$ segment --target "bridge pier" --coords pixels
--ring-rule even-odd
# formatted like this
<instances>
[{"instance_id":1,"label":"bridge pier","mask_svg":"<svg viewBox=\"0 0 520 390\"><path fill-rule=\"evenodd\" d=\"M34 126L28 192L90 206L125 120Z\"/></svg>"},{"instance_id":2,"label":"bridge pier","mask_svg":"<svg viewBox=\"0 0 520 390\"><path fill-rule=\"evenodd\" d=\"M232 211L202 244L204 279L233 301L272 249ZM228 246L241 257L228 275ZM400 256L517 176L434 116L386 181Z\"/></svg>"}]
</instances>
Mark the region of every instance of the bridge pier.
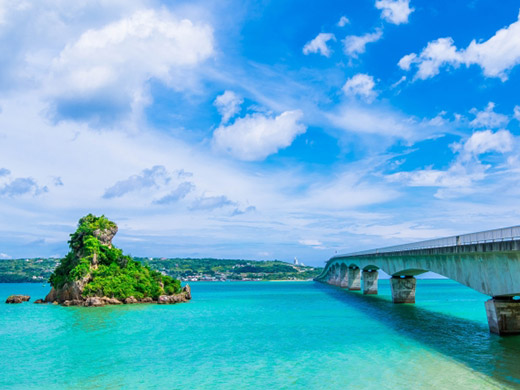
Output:
<instances>
[{"instance_id":1,"label":"bridge pier","mask_svg":"<svg viewBox=\"0 0 520 390\"><path fill-rule=\"evenodd\" d=\"M516 301L509 297L495 297L485 302L487 316L490 332L500 335L516 334L520 334L520 301Z\"/></svg>"},{"instance_id":2,"label":"bridge pier","mask_svg":"<svg viewBox=\"0 0 520 390\"><path fill-rule=\"evenodd\" d=\"M334 277L334 283L333 283L335 286L339 286L340 284L340 268L338 265L335 270Z\"/></svg>"},{"instance_id":3,"label":"bridge pier","mask_svg":"<svg viewBox=\"0 0 520 390\"><path fill-rule=\"evenodd\" d=\"M390 280L391 284L392 297L393 303L415 303L415 299L416 281L415 277L411 276L399 277L401 276L393 276Z\"/></svg>"},{"instance_id":4,"label":"bridge pier","mask_svg":"<svg viewBox=\"0 0 520 390\"><path fill-rule=\"evenodd\" d=\"M378 294L378 271L376 270L363 270L362 274L363 282L363 294L367 295L368 294Z\"/></svg>"},{"instance_id":5,"label":"bridge pier","mask_svg":"<svg viewBox=\"0 0 520 390\"><path fill-rule=\"evenodd\" d=\"M348 289L352 291L359 291L361 288L361 273L359 268L354 266L348 268Z\"/></svg>"},{"instance_id":6,"label":"bridge pier","mask_svg":"<svg viewBox=\"0 0 520 390\"><path fill-rule=\"evenodd\" d=\"M348 269L344 264L340 266L340 279L339 286L342 288L348 288Z\"/></svg>"}]
</instances>

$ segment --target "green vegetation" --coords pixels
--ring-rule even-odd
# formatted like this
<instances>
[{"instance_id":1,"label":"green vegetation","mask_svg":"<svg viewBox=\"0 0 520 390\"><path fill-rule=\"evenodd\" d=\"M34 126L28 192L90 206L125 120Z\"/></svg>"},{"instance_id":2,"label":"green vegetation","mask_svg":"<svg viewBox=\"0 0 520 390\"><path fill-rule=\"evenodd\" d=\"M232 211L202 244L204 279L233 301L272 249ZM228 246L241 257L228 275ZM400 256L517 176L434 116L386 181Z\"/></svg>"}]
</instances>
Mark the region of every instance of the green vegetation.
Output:
<instances>
[{"instance_id":1,"label":"green vegetation","mask_svg":"<svg viewBox=\"0 0 520 390\"><path fill-rule=\"evenodd\" d=\"M69 242L70 251L61 262L50 277L49 281L54 288L60 289L67 283L83 279L86 283L83 290L83 296L103 296L112 297L122 300L133 295L137 299L148 297L156 298L161 295L169 295L181 292L180 281L153 270L148 266L134 260L129 256L123 254L122 250L111 246L111 240L117 231L117 225L103 216L99 217L90 214L80 219L76 232L71 234Z\"/></svg>"},{"instance_id":2,"label":"green vegetation","mask_svg":"<svg viewBox=\"0 0 520 390\"><path fill-rule=\"evenodd\" d=\"M43 283L47 282L51 274L59 263L59 259L48 259L37 258L33 259L26 259L0 260L0 283L21 283L36 282Z\"/></svg>"},{"instance_id":3,"label":"green vegetation","mask_svg":"<svg viewBox=\"0 0 520 390\"><path fill-rule=\"evenodd\" d=\"M208 258L198 259L189 259L175 258L171 259L145 258L134 258L155 269L179 279L188 280L263 280L267 281L272 280L307 280L312 279L321 273L321 268L310 267L299 265L295 265L277 260L270 261L233 260Z\"/></svg>"}]
</instances>

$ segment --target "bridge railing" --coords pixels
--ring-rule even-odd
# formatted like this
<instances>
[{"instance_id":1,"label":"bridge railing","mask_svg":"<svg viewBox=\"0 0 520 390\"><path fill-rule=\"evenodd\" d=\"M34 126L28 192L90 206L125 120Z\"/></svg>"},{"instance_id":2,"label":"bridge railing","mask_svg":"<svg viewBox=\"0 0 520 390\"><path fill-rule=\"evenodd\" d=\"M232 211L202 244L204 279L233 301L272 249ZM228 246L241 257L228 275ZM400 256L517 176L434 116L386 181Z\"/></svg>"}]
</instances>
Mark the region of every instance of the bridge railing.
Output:
<instances>
[{"instance_id":1,"label":"bridge railing","mask_svg":"<svg viewBox=\"0 0 520 390\"><path fill-rule=\"evenodd\" d=\"M520 225L511 227L496 229L473 233L422 241L408 244L398 245L374 249L339 255L333 256L331 260L335 258L388 253L406 251L427 249L465 245L486 243L504 241L510 241L520 239Z\"/></svg>"}]
</instances>

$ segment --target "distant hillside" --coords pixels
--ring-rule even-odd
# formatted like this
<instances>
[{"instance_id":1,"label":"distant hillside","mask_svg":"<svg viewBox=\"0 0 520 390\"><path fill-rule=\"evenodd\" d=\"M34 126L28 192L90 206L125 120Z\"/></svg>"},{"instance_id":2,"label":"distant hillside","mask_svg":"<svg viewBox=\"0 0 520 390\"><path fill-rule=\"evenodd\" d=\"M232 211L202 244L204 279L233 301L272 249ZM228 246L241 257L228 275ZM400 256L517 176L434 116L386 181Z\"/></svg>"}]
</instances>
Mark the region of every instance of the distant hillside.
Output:
<instances>
[{"instance_id":1,"label":"distant hillside","mask_svg":"<svg viewBox=\"0 0 520 390\"><path fill-rule=\"evenodd\" d=\"M303 280L312 279L320 273L323 268L317 268L292 264L280 261L262 261L218 259L209 258L201 259L193 259L175 258L171 259L159 258L143 258L137 257L133 259L149 265L153 269L181 280L295 280ZM59 259L33 258L35 259L18 259L0 260L0 283L22 283L33 282L46 283L52 273L59 263Z\"/></svg>"},{"instance_id":2,"label":"distant hillside","mask_svg":"<svg viewBox=\"0 0 520 390\"><path fill-rule=\"evenodd\" d=\"M182 280L297 280L306 280L311 279L318 275L322 269L300 265L295 265L277 260L269 261L236 260L207 258L201 259L187 259L179 258L169 259L147 258L135 258L147 264L152 268Z\"/></svg>"}]
</instances>

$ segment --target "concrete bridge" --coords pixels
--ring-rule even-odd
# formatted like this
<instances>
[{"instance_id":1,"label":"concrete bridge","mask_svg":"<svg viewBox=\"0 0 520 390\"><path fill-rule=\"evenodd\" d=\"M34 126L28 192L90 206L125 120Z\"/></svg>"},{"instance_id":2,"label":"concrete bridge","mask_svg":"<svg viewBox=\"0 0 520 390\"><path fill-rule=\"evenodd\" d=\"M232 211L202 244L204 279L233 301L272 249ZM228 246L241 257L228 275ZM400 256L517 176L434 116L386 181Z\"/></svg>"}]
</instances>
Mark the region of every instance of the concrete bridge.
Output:
<instances>
[{"instance_id":1,"label":"concrete bridge","mask_svg":"<svg viewBox=\"0 0 520 390\"><path fill-rule=\"evenodd\" d=\"M378 294L378 270L382 270L391 276L392 299L394 303L415 303L416 280L414 276L430 271L445 276L491 297L485 304L490 331L501 335L510 334L520 334L520 300L516 300L520 295L520 226L506 228L437 239L347 254L337 255L328 260L323 271L315 280L351 290L362 290L364 294Z\"/></svg>"}]
</instances>

